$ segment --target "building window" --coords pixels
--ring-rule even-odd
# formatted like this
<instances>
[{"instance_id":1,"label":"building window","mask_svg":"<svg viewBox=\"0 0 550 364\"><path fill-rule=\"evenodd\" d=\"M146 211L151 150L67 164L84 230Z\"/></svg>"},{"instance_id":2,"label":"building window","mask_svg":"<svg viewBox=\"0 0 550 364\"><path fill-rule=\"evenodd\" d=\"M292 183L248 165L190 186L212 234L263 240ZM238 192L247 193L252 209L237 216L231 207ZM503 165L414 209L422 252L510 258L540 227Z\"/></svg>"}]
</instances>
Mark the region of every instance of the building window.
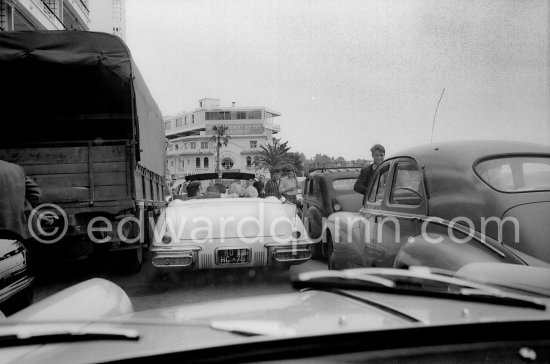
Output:
<instances>
[{"instance_id":1,"label":"building window","mask_svg":"<svg viewBox=\"0 0 550 364\"><path fill-rule=\"evenodd\" d=\"M182 159L179 160L180 164L180 168L183 169L184 167L184 160Z\"/></svg>"},{"instance_id":2,"label":"building window","mask_svg":"<svg viewBox=\"0 0 550 364\"><path fill-rule=\"evenodd\" d=\"M200 158L197 157L196 160L196 167L199 168L200 168Z\"/></svg>"},{"instance_id":3,"label":"building window","mask_svg":"<svg viewBox=\"0 0 550 364\"><path fill-rule=\"evenodd\" d=\"M223 169L229 170L233 168L234 163L231 159L226 157L226 158L223 159L221 164Z\"/></svg>"},{"instance_id":4,"label":"building window","mask_svg":"<svg viewBox=\"0 0 550 364\"><path fill-rule=\"evenodd\" d=\"M247 112L247 119L261 119L261 110L253 110L255 111L251 111Z\"/></svg>"},{"instance_id":5,"label":"building window","mask_svg":"<svg viewBox=\"0 0 550 364\"><path fill-rule=\"evenodd\" d=\"M236 115L238 120L246 119L246 112L242 111L238 111Z\"/></svg>"},{"instance_id":6,"label":"building window","mask_svg":"<svg viewBox=\"0 0 550 364\"><path fill-rule=\"evenodd\" d=\"M203 105L202 102L203 101L200 101L200 105L201 109Z\"/></svg>"},{"instance_id":7,"label":"building window","mask_svg":"<svg viewBox=\"0 0 550 364\"><path fill-rule=\"evenodd\" d=\"M250 148L253 149L257 148L257 141L253 140L254 141L250 141Z\"/></svg>"},{"instance_id":8,"label":"building window","mask_svg":"<svg viewBox=\"0 0 550 364\"><path fill-rule=\"evenodd\" d=\"M178 150L179 148L179 144L175 144L175 149Z\"/></svg>"},{"instance_id":9,"label":"building window","mask_svg":"<svg viewBox=\"0 0 550 364\"><path fill-rule=\"evenodd\" d=\"M231 112L227 111L222 111L220 112L205 112L205 119L208 120L231 120Z\"/></svg>"},{"instance_id":10,"label":"building window","mask_svg":"<svg viewBox=\"0 0 550 364\"><path fill-rule=\"evenodd\" d=\"M172 168L174 165L174 160L173 161L172 159L170 164Z\"/></svg>"},{"instance_id":11,"label":"building window","mask_svg":"<svg viewBox=\"0 0 550 364\"><path fill-rule=\"evenodd\" d=\"M192 116L191 122L194 123L194 118L195 120L194 115L194 113Z\"/></svg>"},{"instance_id":12,"label":"building window","mask_svg":"<svg viewBox=\"0 0 550 364\"><path fill-rule=\"evenodd\" d=\"M184 125L187 125L187 116L185 116L184 121Z\"/></svg>"},{"instance_id":13,"label":"building window","mask_svg":"<svg viewBox=\"0 0 550 364\"><path fill-rule=\"evenodd\" d=\"M248 156L247 155L246 160L247 167L251 167L252 165L252 160L250 156Z\"/></svg>"},{"instance_id":14,"label":"building window","mask_svg":"<svg viewBox=\"0 0 550 364\"><path fill-rule=\"evenodd\" d=\"M182 125L182 118L177 118L176 121L176 127L181 127Z\"/></svg>"},{"instance_id":15,"label":"building window","mask_svg":"<svg viewBox=\"0 0 550 364\"><path fill-rule=\"evenodd\" d=\"M209 161L208 157L205 157L203 162L204 168L208 168L209 166Z\"/></svg>"},{"instance_id":16,"label":"building window","mask_svg":"<svg viewBox=\"0 0 550 364\"><path fill-rule=\"evenodd\" d=\"M196 149L196 142L190 142L190 149Z\"/></svg>"},{"instance_id":17,"label":"building window","mask_svg":"<svg viewBox=\"0 0 550 364\"><path fill-rule=\"evenodd\" d=\"M188 149L188 143L184 143L183 146L184 144L184 149Z\"/></svg>"},{"instance_id":18,"label":"building window","mask_svg":"<svg viewBox=\"0 0 550 364\"><path fill-rule=\"evenodd\" d=\"M201 142L201 149L208 149L208 142Z\"/></svg>"}]
</instances>

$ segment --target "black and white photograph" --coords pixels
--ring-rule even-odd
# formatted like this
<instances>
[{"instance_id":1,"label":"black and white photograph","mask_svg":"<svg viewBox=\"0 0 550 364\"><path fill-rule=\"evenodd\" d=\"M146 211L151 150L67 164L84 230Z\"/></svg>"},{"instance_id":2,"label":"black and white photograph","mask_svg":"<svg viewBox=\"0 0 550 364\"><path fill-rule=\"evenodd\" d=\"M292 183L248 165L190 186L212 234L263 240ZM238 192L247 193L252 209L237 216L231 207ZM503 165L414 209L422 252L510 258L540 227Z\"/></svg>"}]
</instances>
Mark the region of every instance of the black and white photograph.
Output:
<instances>
[{"instance_id":1,"label":"black and white photograph","mask_svg":"<svg viewBox=\"0 0 550 364\"><path fill-rule=\"evenodd\" d=\"M543 0L0 0L0 363L243 363L247 362L304 363L550 363L550 5Z\"/></svg>"}]
</instances>

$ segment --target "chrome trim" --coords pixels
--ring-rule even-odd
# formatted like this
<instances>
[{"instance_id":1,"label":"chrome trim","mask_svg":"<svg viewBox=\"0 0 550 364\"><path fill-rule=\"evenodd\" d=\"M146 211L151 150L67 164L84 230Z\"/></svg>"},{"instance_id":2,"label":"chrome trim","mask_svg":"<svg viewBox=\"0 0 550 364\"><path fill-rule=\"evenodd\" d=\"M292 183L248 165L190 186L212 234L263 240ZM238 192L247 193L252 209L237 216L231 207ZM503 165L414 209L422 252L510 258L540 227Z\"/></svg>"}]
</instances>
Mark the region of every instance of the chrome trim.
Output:
<instances>
[{"instance_id":1,"label":"chrome trim","mask_svg":"<svg viewBox=\"0 0 550 364\"><path fill-rule=\"evenodd\" d=\"M0 302L4 302L10 298L14 295L27 288L31 286L32 282L34 281L34 277L28 277L19 280L0 290Z\"/></svg>"},{"instance_id":2,"label":"chrome trim","mask_svg":"<svg viewBox=\"0 0 550 364\"><path fill-rule=\"evenodd\" d=\"M196 260L194 252L182 252L180 253L176 253L168 254L164 253L156 254L152 257L152 264L156 267L187 267L191 266L195 264ZM191 262L188 264L158 264L154 261L157 259L162 259L164 258L191 258Z\"/></svg>"},{"instance_id":3,"label":"chrome trim","mask_svg":"<svg viewBox=\"0 0 550 364\"><path fill-rule=\"evenodd\" d=\"M295 249L290 248L286 249L277 249L272 252L272 255L274 259L278 262L287 262L306 261L312 258L312 252L309 248L307 249ZM277 257L278 252L279 253L296 253L299 252L304 252L308 253L309 257L299 258L283 258Z\"/></svg>"},{"instance_id":4,"label":"chrome trim","mask_svg":"<svg viewBox=\"0 0 550 364\"><path fill-rule=\"evenodd\" d=\"M267 256L266 251L256 251L255 253L254 251L253 265L256 267L262 267L267 265L267 261L266 256Z\"/></svg>"},{"instance_id":5,"label":"chrome trim","mask_svg":"<svg viewBox=\"0 0 550 364\"><path fill-rule=\"evenodd\" d=\"M210 254L204 253L206 254L199 254L200 263L199 265L199 269L211 269L213 265L212 262L212 257Z\"/></svg>"},{"instance_id":6,"label":"chrome trim","mask_svg":"<svg viewBox=\"0 0 550 364\"><path fill-rule=\"evenodd\" d=\"M162 247L157 246L153 246L150 250L152 252L164 252L168 253L173 252L180 252L180 251L184 252L189 251L198 252L202 250L202 247L194 246L160 246Z\"/></svg>"},{"instance_id":7,"label":"chrome trim","mask_svg":"<svg viewBox=\"0 0 550 364\"><path fill-rule=\"evenodd\" d=\"M268 243L264 244L264 247L269 248L274 248L279 247L283 248L288 247L297 247L308 246L313 243L311 241L307 240L301 240L303 241L299 241L293 242L291 241L287 243Z\"/></svg>"}]
</instances>

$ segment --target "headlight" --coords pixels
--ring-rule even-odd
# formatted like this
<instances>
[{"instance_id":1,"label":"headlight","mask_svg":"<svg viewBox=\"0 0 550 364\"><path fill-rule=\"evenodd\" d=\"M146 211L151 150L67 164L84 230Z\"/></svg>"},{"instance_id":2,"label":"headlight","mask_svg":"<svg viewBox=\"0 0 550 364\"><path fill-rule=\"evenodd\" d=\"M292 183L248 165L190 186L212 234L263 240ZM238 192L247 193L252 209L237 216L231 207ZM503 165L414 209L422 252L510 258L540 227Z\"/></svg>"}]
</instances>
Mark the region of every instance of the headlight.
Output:
<instances>
[{"instance_id":1,"label":"headlight","mask_svg":"<svg viewBox=\"0 0 550 364\"><path fill-rule=\"evenodd\" d=\"M165 244L169 244L171 241L172 240L170 236L165 235L164 237L163 235L162 242Z\"/></svg>"},{"instance_id":2,"label":"headlight","mask_svg":"<svg viewBox=\"0 0 550 364\"><path fill-rule=\"evenodd\" d=\"M334 209L335 211L339 211L341 210L341 206L338 204L334 204Z\"/></svg>"}]
</instances>

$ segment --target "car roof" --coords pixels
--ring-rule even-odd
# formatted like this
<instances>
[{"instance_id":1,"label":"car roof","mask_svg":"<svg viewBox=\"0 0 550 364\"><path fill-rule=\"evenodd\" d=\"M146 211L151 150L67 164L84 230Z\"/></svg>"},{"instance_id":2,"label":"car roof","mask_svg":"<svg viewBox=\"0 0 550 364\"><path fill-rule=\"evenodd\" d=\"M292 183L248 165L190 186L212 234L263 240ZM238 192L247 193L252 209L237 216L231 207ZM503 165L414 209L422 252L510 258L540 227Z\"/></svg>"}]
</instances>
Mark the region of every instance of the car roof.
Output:
<instances>
[{"instance_id":1,"label":"car roof","mask_svg":"<svg viewBox=\"0 0 550 364\"><path fill-rule=\"evenodd\" d=\"M475 217L475 224L483 216L494 216L499 217L510 208L519 204L532 202L540 198L527 193L517 194L510 194L498 192L490 187L478 177L473 167L477 161L496 156L505 156L525 154L531 155L538 154L550 155L550 146L522 142L506 141L480 141L460 141L435 143L406 149L391 156L387 161L401 157L411 157L417 160L423 169L424 179L428 195L428 214L451 220L457 216L470 217Z\"/></svg>"},{"instance_id":2,"label":"car roof","mask_svg":"<svg viewBox=\"0 0 550 364\"><path fill-rule=\"evenodd\" d=\"M312 178L315 177L319 177L323 176L324 178L331 179L351 178L358 176L362 168L329 168L331 169L317 170L310 172L308 176Z\"/></svg>"},{"instance_id":3,"label":"car roof","mask_svg":"<svg viewBox=\"0 0 550 364\"><path fill-rule=\"evenodd\" d=\"M455 166L464 168L471 169L474 163L480 159L500 155L525 154L550 154L550 146L539 144L514 141L490 140L477 140L473 141L461 141L443 142L421 145L406 149L392 155L388 159L400 157L412 157L416 159L426 166L432 163L439 164L441 160L449 161L452 160Z\"/></svg>"}]
</instances>

